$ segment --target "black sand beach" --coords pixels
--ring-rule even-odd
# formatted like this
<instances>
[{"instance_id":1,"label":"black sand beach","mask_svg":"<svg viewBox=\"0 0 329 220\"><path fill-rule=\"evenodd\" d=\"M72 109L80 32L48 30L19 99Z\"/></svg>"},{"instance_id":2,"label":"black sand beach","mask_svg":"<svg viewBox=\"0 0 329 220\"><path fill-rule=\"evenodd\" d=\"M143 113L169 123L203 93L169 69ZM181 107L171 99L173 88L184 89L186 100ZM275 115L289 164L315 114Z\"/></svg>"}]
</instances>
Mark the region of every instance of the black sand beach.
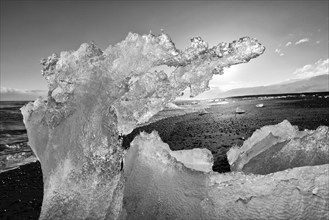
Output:
<instances>
[{"instance_id":1,"label":"black sand beach","mask_svg":"<svg viewBox=\"0 0 329 220\"><path fill-rule=\"evenodd\" d=\"M0 174L0 219L38 219L41 209L43 193L43 182L42 177L41 166L39 162L28 164L20 167L14 170L11 170Z\"/></svg>"},{"instance_id":2,"label":"black sand beach","mask_svg":"<svg viewBox=\"0 0 329 220\"><path fill-rule=\"evenodd\" d=\"M207 148L213 153L215 162L213 170L219 172L228 172L230 171L226 156L227 150L234 144L242 145L243 141L249 137L257 129L261 128L262 126L276 124L286 119L290 121L291 124L299 126L299 130L308 129L315 129L321 125L329 126L329 98L320 98L311 96L303 97L299 96L297 97L262 100L256 99L250 100L232 99L228 104L222 105L213 105L206 109L208 113L205 114L195 113L164 119L149 125L135 129L134 131L123 139L123 143L124 147L128 147L131 140L142 131L150 132L154 130L158 131L163 141L167 143L174 150L198 148ZM41 208L43 191L42 174L40 164L41 163L37 162L22 166L18 169L8 171L0 174L0 219L37 219ZM244 114L235 114L235 110L238 106L247 112ZM255 105L263 102L264 108L256 108Z\"/></svg>"}]
</instances>

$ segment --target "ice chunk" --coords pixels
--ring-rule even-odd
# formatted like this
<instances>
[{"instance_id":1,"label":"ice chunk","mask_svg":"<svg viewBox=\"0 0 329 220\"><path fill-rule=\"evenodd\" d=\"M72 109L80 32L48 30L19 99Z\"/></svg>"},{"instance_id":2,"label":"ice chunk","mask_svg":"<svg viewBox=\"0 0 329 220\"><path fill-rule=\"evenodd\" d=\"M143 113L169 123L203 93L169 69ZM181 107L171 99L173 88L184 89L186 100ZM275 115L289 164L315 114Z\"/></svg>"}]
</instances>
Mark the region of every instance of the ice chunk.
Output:
<instances>
[{"instance_id":1,"label":"ice chunk","mask_svg":"<svg viewBox=\"0 0 329 220\"><path fill-rule=\"evenodd\" d=\"M143 132L139 136L148 140L143 147L137 148L140 146L133 143L131 148L125 156L125 160L128 164L132 164L127 161L134 160L132 158L136 156L136 151L145 151L144 154L152 154L154 146L158 147L157 152L162 152L160 151L166 152L173 158L182 163L186 167L197 171L208 172L212 171L213 161L213 157L211 153L208 149L203 149L197 148L189 150L183 150L173 151L170 149L168 144L162 142L157 132L155 130L150 134ZM127 165L129 167L128 171L132 169ZM127 169L125 169L125 172L128 172Z\"/></svg>"},{"instance_id":2,"label":"ice chunk","mask_svg":"<svg viewBox=\"0 0 329 220\"><path fill-rule=\"evenodd\" d=\"M205 172L208 172L212 171L213 163L213 156L209 150L204 148L203 149L197 148L193 148L195 149L185 150L173 151L169 151L171 156L172 156L182 163L187 167L192 169Z\"/></svg>"},{"instance_id":3,"label":"ice chunk","mask_svg":"<svg viewBox=\"0 0 329 220\"><path fill-rule=\"evenodd\" d=\"M304 131L299 131L297 127L292 125L286 120L276 125L266 126L254 132L254 133L250 138L246 140L241 148L237 146L232 147L227 153L228 160L232 171L243 171L247 173L262 174L266 174L296 167L319 165L329 163L329 129L325 126L321 126L317 129L313 131L306 130Z\"/></svg>"},{"instance_id":4,"label":"ice chunk","mask_svg":"<svg viewBox=\"0 0 329 220\"><path fill-rule=\"evenodd\" d=\"M124 155L120 135L128 134L138 125L148 121L151 117L160 111L189 86L192 95L196 95L207 90L209 81L214 74L222 73L222 68L241 63L245 63L263 53L265 49L257 40L247 37L242 38L230 44L223 43L211 48L199 37L192 39L191 46L182 51L177 49L167 34L163 33L157 36L151 34L142 36L134 33L129 33L125 40L103 51L93 43L83 43L77 51L62 52L41 60L42 74L47 81L48 87L48 95L47 100L39 99L34 103L30 103L21 109L24 119L31 148L40 161L42 167L44 186L44 196L40 219L118 219L121 213L124 184L122 166L122 159ZM167 74L151 70L159 66L166 66L173 67L173 71ZM203 165L203 169L209 169L208 165Z\"/></svg>"},{"instance_id":5,"label":"ice chunk","mask_svg":"<svg viewBox=\"0 0 329 220\"><path fill-rule=\"evenodd\" d=\"M167 144L163 143L155 131L150 134L143 133L133 140L125 158L124 169L126 182L124 193L124 207L126 211L126 219L198 219L202 220L221 219L269 219L273 218L286 219L298 218L305 219L312 218L316 219L321 218L325 219L329 217L329 193L328 188L329 180L327 176L329 169L329 165L303 167L291 169L267 175L247 175L237 172L222 174L198 171L187 168L171 154Z\"/></svg>"}]
</instances>

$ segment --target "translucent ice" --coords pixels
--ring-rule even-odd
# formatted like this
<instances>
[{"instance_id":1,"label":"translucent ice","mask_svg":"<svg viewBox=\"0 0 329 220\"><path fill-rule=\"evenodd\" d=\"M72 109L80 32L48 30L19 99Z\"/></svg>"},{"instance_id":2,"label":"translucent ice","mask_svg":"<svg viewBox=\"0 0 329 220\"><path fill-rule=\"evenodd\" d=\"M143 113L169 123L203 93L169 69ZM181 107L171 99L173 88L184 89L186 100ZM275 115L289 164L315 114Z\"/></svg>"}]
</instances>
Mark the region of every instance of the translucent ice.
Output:
<instances>
[{"instance_id":1,"label":"translucent ice","mask_svg":"<svg viewBox=\"0 0 329 220\"><path fill-rule=\"evenodd\" d=\"M242 171L246 173L262 174L266 174L291 168L305 166L321 165L329 163L329 128L326 126L320 126L315 130L309 130L299 131L297 127L291 125L289 121L286 120L276 125L265 126L255 131L251 137L245 141L242 147L233 146L227 153L228 160L232 171Z\"/></svg>"},{"instance_id":2,"label":"translucent ice","mask_svg":"<svg viewBox=\"0 0 329 220\"><path fill-rule=\"evenodd\" d=\"M42 167L44 186L44 194L40 219L118 219L121 214L124 183L122 165L122 159L124 155L121 142L120 135L130 133L137 125L147 121L174 99L189 86L192 95L196 95L208 89L208 83L214 74L222 74L224 67L246 62L262 54L265 48L254 39L245 37L231 43L222 43L210 48L200 37L192 38L190 47L183 51L178 50L168 35L163 33L158 36L129 33L125 40L102 51L93 43L83 43L78 50L62 52L41 60L43 68L42 73L48 84L48 95L47 100L40 99L21 108L27 130L30 145L40 162ZM165 65L175 69L171 72L155 71L156 67Z\"/></svg>"},{"instance_id":3,"label":"translucent ice","mask_svg":"<svg viewBox=\"0 0 329 220\"><path fill-rule=\"evenodd\" d=\"M328 180L329 165L313 166L296 168L266 175L248 175L241 173L232 173L220 174L213 172L196 171L187 167L173 156L167 144L163 143L155 131L150 134L142 133L134 139L126 155L124 166L126 182L124 193L124 206L127 219L203 219L207 220L214 219L314 219L327 219L329 215L329 199Z\"/></svg>"}]
</instances>

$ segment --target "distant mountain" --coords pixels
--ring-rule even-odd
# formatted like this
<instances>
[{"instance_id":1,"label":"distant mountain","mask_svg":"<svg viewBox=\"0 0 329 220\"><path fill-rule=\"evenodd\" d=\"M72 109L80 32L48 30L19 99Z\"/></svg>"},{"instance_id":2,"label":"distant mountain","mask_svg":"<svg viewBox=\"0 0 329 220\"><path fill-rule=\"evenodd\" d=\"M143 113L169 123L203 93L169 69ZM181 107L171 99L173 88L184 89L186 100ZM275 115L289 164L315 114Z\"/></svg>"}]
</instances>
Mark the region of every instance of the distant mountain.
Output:
<instances>
[{"instance_id":1,"label":"distant mountain","mask_svg":"<svg viewBox=\"0 0 329 220\"><path fill-rule=\"evenodd\" d=\"M298 80L298 79L291 80L276 84L267 86L263 86L244 88L234 89L224 92L213 92L209 98L216 98L236 96L254 95L267 94L275 94L292 93L315 92L322 92L329 91L329 77L328 73L323 75L315 76L310 78L302 79Z\"/></svg>"}]
</instances>

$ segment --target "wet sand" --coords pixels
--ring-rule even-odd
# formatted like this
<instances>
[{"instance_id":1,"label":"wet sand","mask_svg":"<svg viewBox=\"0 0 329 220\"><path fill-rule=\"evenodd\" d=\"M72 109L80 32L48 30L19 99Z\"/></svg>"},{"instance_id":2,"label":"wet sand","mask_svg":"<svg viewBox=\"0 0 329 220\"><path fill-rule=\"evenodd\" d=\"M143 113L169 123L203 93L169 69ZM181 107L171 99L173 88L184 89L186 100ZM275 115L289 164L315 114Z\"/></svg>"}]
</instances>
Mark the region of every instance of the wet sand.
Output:
<instances>
[{"instance_id":1,"label":"wet sand","mask_svg":"<svg viewBox=\"0 0 329 220\"><path fill-rule=\"evenodd\" d=\"M172 150L199 148L208 148L213 154L215 159L213 170L219 172L229 172L230 170L227 162L226 155L227 150L234 144L241 145L254 131L262 126L276 124L286 119L290 121L292 125L298 125L300 130L305 129L315 129L320 125L324 125L329 126L329 98L305 97L292 98L264 100L231 100L227 105L215 105L207 106L206 113L201 114L197 112L165 119L156 122L136 129L130 134L122 139L124 147L128 147L131 140L142 131L150 132L154 130L158 131L163 141L168 143ZM22 166L18 169L8 171L0 174L0 219L37 219L39 215L42 202L43 188L41 168L39 162ZM234 114L237 107L244 109L247 112L243 114ZM256 108L255 105L263 102L264 108Z\"/></svg>"}]
</instances>

